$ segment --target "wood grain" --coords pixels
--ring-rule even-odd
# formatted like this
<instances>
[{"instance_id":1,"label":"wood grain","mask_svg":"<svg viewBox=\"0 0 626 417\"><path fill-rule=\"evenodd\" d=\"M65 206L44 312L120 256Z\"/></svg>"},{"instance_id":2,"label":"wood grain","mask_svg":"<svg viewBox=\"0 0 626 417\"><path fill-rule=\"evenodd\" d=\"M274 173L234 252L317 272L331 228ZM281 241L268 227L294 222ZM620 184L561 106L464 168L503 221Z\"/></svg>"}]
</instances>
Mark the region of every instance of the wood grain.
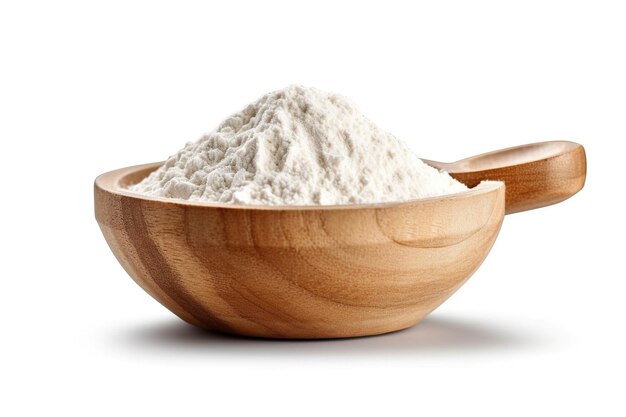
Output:
<instances>
[{"instance_id":1,"label":"wood grain","mask_svg":"<svg viewBox=\"0 0 626 417\"><path fill-rule=\"evenodd\" d=\"M111 249L130 276L153 297L185 321L208 329L251 336L278 338L335 338L378 334L406 328L418 322L459 288L479 266L495 241L504 216L504 187L502 183L491 183L472 191L450 196L399 203L362 206L286 207L279 208L213 205L144 197L124 190L127 185L137 182L161 164L150 164L110 172L97 178L95 185L95 204L96 218Z\"/></svg>"},{"instance_id":2,"label":"wood grain","mask_svg":"<svg viewBox=\"0 0 626 417\"><path fill-rule=\"evenodd\" d=\"M567 141L549 141L509 148L468 158L452 163L424 160L430 165L446 171L453 177L470 187L474 187L483 180L496 180L506 182L506 210L507 214L548 206L562 201L576 194L584 185L586 177L586 154L582 145Z\"/></svg>"}]
</instances>

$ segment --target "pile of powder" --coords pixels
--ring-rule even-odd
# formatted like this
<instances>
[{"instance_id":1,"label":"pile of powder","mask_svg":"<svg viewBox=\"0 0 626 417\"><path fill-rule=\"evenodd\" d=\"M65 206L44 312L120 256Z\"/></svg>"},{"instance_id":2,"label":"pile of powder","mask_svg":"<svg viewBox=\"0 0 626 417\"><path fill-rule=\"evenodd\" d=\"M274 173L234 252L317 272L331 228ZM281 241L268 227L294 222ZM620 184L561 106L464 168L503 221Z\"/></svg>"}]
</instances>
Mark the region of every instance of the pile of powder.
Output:
<instances>
[{"instance_id":1,"label":"pile of powder","mask_svg":"<svg viewBox=\"0 0 626 417\"><path fill-rule=\"evenodd\" d=\"M194 201L241 204L270 205L326 205L399 201L462 192L468 188L445 173L426 165L401 141L379 128L361 114L353 103L342 96L302 86L291 86L264 96L222 122L216 130L187 145L141 182L129 188L133 191L147 195Z\"/></svg>"}]
</instances>

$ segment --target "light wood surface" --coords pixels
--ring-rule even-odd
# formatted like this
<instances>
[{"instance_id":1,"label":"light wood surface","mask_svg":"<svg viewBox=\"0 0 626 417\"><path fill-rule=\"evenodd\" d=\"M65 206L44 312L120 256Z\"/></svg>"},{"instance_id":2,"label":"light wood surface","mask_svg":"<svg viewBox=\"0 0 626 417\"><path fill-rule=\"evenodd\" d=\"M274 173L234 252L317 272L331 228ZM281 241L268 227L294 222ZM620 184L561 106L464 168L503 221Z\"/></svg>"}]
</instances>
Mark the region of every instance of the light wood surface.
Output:
<instances>
[{"instance_id":1,"label":"light wood surface","mask_svg":"<svg viewBox=\"0 0 626 417\"><path fill-rule=\"evenodd\" d=\"M468 158L452 163L447 163L425 160L428 164L446 171L452 176L472 188L483 180L497 180L504 181L506 185L506 213L508 214L546 206L560 202L577 193L584 185L586 177L586 154L582 145L567 141L549 141L509 148Z\"/></svg>"},{"instance_id":2,"label":"light wood surface","mask_svg":"<svg viewBox=\"0 0 626 417\"><path fill-rule=\"evenodd\" d=\"M505 212L505 188L503 182L491 182L466 192L448 196L397 203L357 206L263 207L206 204L147 197L126 191L126 187L139 181L161 164L157 163L111 171L97 178L95 184L95 216L111 249L125 270L144 290L185 321L212 330L250 336L278 338L335 338L380 334L412 326L441 304L469 278L488 254L500 229ZM516 148L443 165L457 169L452 174L474 186L480 179L503 179L507 184L507 213L555 203L575 193L584 183L584 149L567 142L551 145Z\"/></svg>"}]
</instances>

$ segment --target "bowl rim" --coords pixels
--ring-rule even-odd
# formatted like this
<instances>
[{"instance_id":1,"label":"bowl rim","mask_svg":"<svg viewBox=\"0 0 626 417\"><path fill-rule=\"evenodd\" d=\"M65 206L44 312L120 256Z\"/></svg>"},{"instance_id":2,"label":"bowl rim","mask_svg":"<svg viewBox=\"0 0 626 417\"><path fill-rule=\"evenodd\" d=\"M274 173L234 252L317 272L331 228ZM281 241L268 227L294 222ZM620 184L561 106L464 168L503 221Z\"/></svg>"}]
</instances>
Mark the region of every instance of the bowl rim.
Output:
<instances>
[{"instance_id":1,"label":"bowl rim","mask_svg":"<svg viewBox=\"0 0 626 417\"><path fill-rule=\"evenodd\" d=\"M250 205L193 201L145 195L130 190L120 183L128 176L139 171L151 169L150 173L165 163L162 161L125 167L106 172L98 176L94 182L94 187L115 195L141 200L182 206L211 208L218 209L251 210L289 211L321 211L367 209L379 209L408 206L436 201L469 198L498 190L505 187L504 181L483 181L476 186L465 191L449 194L408 200L361 204L319 205Z\"/></svg>"}]
</instances>

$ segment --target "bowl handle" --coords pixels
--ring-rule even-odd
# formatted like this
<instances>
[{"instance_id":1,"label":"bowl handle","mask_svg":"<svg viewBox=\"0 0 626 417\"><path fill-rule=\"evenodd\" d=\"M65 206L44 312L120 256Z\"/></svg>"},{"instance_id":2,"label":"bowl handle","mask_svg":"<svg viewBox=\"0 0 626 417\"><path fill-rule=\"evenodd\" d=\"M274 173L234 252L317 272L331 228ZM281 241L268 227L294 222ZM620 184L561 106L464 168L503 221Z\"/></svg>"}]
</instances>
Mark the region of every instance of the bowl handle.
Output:
<instances>
[{"instance_id":1,"label":"bowl handle","mask_svg":"<svg viewBox=\"0 0 626 417\"><path fill-rule=\"evenodd\" d=\"M558 203L576 194L584 185L586 177L586 154L582 144L566 141L550 141L530 144L491 152L471 157L452 163L443 163L435 161L424 160L427 164L448 172L451 176L470 187L474 187L484 180L499 180L505 183L506 214L534 209Z\"/></svg>"}]
</instances>

